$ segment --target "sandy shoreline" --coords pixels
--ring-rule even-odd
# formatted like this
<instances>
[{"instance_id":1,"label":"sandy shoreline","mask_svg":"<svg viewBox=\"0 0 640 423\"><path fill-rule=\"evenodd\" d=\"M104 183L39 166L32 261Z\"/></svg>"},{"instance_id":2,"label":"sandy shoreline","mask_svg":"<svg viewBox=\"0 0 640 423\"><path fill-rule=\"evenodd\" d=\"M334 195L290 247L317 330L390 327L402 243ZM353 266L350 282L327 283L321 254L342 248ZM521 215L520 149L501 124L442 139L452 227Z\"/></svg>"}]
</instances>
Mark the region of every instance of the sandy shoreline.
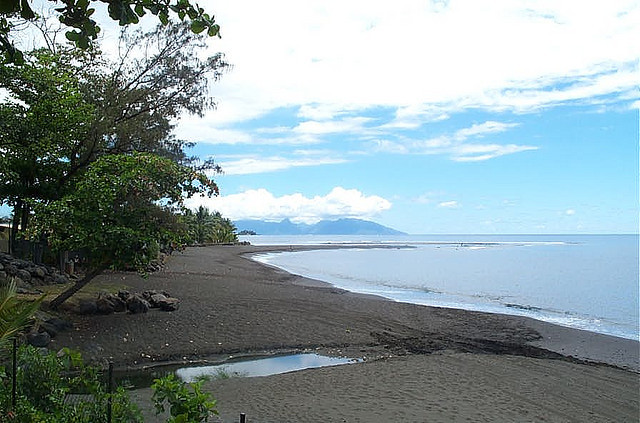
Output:
<instances>
[{"instance_id":1,"label":"sandy shoreline","mask_svg":"<svg viewBox=\"0 0 640 423\"><path fill-rule=\"evenodd\" d=\"M286 249L290 247L220 246L189 249L170 258L166 268L145 280L134 274L116 273L100 276L97 285L125 285L136 291L150 289L166 290L182 300L179 311L169 313L154 311L141 315L71 316L76 329L56 338L51 348L66 346L80 350L95 362L113 361L118 368L143 366L169 362L214 361L236 354L257 354L309 350L367 358L365 363L267 377L211 382L208 386L219 400L222 421L237 421L238 412L246 412L252 421L458 421L538 421L542 418L553 421L637 421L639 414L638 342L555 326L526 318L411 305L349 293L318 281L303 278L248 260L247 254Z\"/></svg>"}]
</instances>

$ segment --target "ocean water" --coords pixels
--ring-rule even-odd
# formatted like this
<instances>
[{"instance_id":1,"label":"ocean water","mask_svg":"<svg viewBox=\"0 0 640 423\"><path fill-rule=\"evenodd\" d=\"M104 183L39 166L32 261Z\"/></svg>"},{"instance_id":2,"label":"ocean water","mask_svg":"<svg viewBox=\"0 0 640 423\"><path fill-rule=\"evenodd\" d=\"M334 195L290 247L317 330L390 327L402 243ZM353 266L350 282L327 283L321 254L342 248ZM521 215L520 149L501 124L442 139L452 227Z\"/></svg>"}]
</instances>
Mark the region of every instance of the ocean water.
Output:
<instances>
[{"instance_id":1,"label":"ocean water","mask_svg":"<svg viewBox=\"0 0 640 423\"><path fill-rule=\"evenodd\" d=\"M302 245L347 244L353 248L264 254L253 257L258 261L278 267L292 273L328 282L338 287L355 292L379 295L398 301L427 305L527 316L558 324L631 339L639 340L639 260L637 235L591 235L497 236L436 235L422 236L369 237L365 236L250 236L242 238L256 245ZM386 248L360 248L372 244L384 244Z\"/></svg>"}]
</instances>

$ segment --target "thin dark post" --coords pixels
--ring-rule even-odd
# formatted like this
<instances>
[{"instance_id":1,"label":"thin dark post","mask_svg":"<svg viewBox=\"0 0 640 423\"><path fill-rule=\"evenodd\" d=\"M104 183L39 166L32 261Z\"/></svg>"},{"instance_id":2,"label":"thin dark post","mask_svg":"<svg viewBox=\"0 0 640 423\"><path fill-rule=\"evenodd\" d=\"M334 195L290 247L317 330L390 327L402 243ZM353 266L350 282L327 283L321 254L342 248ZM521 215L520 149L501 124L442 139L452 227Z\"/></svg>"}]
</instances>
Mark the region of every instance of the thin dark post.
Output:
<instances>
[{"instance_id":1,"label":"thin dark post","mask_svg":"<svg viewBox=\"0 0 640 423\"><path fill-rule=\"evenodd\" d=\"M112 423L112 405L113 381L113 362L109 362L108 371L108 386L107 409L107 423Z\"/></svg>"},{"instance_id":2,"label":"thin dark post","mask_svg":"<svg viewBox=\"0 0 640 423\"><path fill-rule=\"evenodd\" d=\"M245 413L241 413L240 416L240 423L246 423L246 417Z\"/></svg>"},{"instance_id":3,"label":"thin dark post","mask_svg":"<svg viewBox=\"0 0 640 423\"><path fill-rule=\"evenodd\" d=\"M17 399L16 401L17 391L17 341L14 337L13 341L12 358L12 410L16 410L16 405Z\"/></svg>"}]
</instances>

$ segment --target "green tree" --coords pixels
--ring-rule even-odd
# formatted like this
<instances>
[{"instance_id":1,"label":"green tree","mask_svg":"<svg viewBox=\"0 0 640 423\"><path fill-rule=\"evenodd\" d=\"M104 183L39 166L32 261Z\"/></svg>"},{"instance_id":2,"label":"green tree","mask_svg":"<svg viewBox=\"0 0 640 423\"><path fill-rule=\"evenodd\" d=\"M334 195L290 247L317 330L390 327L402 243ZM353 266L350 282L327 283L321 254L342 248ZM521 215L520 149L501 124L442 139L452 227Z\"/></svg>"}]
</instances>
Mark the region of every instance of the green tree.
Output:
<instances>
[{"instance_id":1,"label":"green tree","mask_svg":"<svg viewBox=\"0 0 640 423\"><path fill-rule=\"evenodd\" d=\"M218 243L233 243L238 241L237 233L237 229L231 220L223 217L217 210L214 214L214 227L213 242Z\"/></svg>"},{"instance_id":2,"label":"green tree","mask_svg":"<svg viewBox=\"0 0 640 423\"><path fill-rule=\"evenodd\" d=\"M98 52L88 53L62 48L56 49L56 53L46 50L33 51L22 66L6 63L0 66L0 87L5 88L10 95L0 102L0 161L0 199L14 207L14 235L18 233L18 226L26 231L32 203L52 201L64 195L92 162L102 155L129 153L136 151L152 152L180 163L195 166L195 158L186 156L185 150L190 144L173 136L174 124L184 112L200 115L216 104L206 93L209 79L217 80L229 66L219 54L200 60L196 51L204 48L203 37L193 33L184 25L168 25L146 33L138 31L123 37L121 58L115 64L102 58ZM198 169L219 169L211 160L198 164ZM136 46L146 53L138 58L132 52Z\"/></svg>"},{"instance_id":3,"label":"green tree","mask_svg":"<svg viewBox=\"0 0 640 423\"><path fill-rule=\"evenodd\" d=\"M201 244L208 243L232 243L238 241L235 225L228 219L223 217L219 211L212 212L207 208L201 205L196 211L186 210L183 218L188 228L190 241Z\"/></svg>"},{"instance_id":4,"label":"green tree","mask_svg":"<svg viewBox=\"0 0 640 423\"><path fill-rule=\"evenodd\" d=\"M95 108L84 100L80 82L74 68L61 61L59 57L43 50L33 53L28 63L23 66L0 65L0 87L6 89L9 95L0 102L0 159L0 199L10 204L14 210L13 234L17 233L19 223L24 230L28 225L30 205L28 199L49 200L56 198L61 193L61 180L68 174L75 156L82 154L81 148L89 130Z\"/></svg>"},{"instance_id":5,"label":"green tree","mask_svg":"<svg viewBox=\"0 0 640 423\"><path fill-rule=\"evenodd\" d=\"M61 199L36 205L34 223L29 233L34 237L46 236L53 251L57 252L82 248L87 252L90 269L85 276L51 302L50 306L55 309L108 267L119 269L132 266L143 269L154 257L152 253L157 250L158 242L168 242L181 235L174 212L182 206L184 199L196 194L205 195L218 195L217 185L204 175L168 159L148 153L127 154L102 156L92 163L73 189Z\"/></svg>"},{"instance_id":6,"label":"green tree","mask_svg":"<svg viewBox=\"0 0 640 423\"><path fill-rule=\"evenodd\" d=\"M149 13L158 17L163 26L169 22L169 17L172 13L182 21L187 22L193 33L205 33L210 36L219 36L220 29L213 16L208 14L201 8L187 0L47 0L54 4L62 3L62 7L56 8L60 22L71 29L65 33L66 38L82 49L88 49L97 38L101 29L92 17L95 11L94 5L105 2L108 6L108 13L111 19L118 21L121 26L139 23L139 18ZM28 0L3 0L0 4L0 50L10 62L22 63L23 53L11 42L10 35L12 28L11 18L20 18L24 20L35 20L36 15L31 8Z\"/></svg>"}]
</instances>

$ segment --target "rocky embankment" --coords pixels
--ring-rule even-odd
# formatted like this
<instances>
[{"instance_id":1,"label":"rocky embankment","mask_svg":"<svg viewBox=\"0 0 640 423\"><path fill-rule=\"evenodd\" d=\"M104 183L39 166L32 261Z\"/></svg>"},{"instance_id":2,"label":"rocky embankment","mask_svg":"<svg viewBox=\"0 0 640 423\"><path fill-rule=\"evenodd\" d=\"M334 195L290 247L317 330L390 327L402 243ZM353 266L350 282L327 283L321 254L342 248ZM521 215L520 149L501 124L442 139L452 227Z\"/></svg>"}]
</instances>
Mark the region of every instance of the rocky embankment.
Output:
<instances>
[{"instance_id":1,"label":"rocky embankment","mask_svg":"<svg viewBox=\"0 0 640 423\"><path fill-rule=\"evenodd\" d=\"M65 284L69 282L69 278L57 269L49 266L36 264L30 261L19 259L5 253L0 253L0 280L9 279L14 279L20 292L24 292L33 291L38 286L58 284Z\"/></svg>"},{"instance_id":2,"label":"rocky embankment","mask_svg":"<svg viewBox=\"0 0 640 423\"><path fill-rule=\"evenodd\" d=\"M85 298L65 308L70 312L83 315L100 314L104 315L123 312L131 314L146 313L149 309L156 308L163 311L174 311L178 309L180 301L165 291L149 290L139 293L122 290L116 294L105 292L99 292L94 300ZM25 294L42 294L40 287L57 284L67 284L75 277L62 273L54 267L36 264L30 261L19 259L5 253L0 253L0 283L7 281L15 281L18 293ZM25 337L26 342L37 347L45 347L61 332L70 330L73 326L70 322L47 312L40 311L36 314L33 325L29 329ZM156 271L162 268L164 260L158 260L151 265L148 271Z\"/></svg>"}]
</instances>

